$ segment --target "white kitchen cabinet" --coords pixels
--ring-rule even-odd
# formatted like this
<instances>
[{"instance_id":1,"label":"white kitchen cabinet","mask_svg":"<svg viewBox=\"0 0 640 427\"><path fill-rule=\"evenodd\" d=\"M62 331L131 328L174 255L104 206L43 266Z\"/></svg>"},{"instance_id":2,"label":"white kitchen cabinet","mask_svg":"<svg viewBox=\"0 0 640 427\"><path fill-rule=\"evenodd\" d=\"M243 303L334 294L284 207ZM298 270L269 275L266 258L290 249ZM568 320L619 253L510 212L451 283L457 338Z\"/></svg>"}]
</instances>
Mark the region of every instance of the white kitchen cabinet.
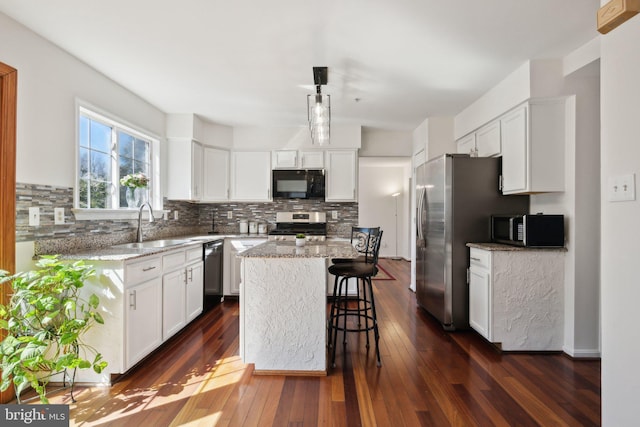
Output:
<instances>
[{"instance_id":1,"label":"white kitchen cabinet","mask_svg":"<svg viewBox=\"0 0 640 427\"><path fill-rule=\"evenodd\" d=\"M124 326L125 336L124 350L125 350L124 370L128 370L162 343L162 281L161 277L162 271L160 256L148 257L125 264L124 270L125 282L125 295L124 299L125 315L125 322ZM112 342L108 345L118 345Z\"/></svg>"},{"instance_id":2,"label":"white kitchen cabinet","mask_svg":"<svg viewBox=\"0 0 640 427\"><path fill-rule=\"evenodd\" d=\"M231 199L235 201L269 201L271 197L271 156L270 152L232 152L231 157Z\"/></svg>"},{"instance_id":3,"label":"white kitchen cabinet","mask_svg":"<svg viewBox=\"0 0 640 427\"><path fill-rule=\"evenodd\" d=\"M184 269L180 269L163 275L162 286L162 310L163 340L166 340L184 327L185 323L185 274Z\"/></svg>"},{"instance_id":4,"label":"white kitchen cabinet","mask_svg":"<svg viewBox=\"0 0 640 427\"><path fill-rule=\"evenodd\" d=\"M298 150L274 150L271 157L272 159L272 169L294 169L298 167Z\"/></svg>"},{"instance_id":5,"label":"white kitchen cabinet","mask_svg":"<svg viewBox=\"0 0 640 427\"><path fill-rule=\"evenodd\" d=\"M476 151L476 136L475 132L474 132L456 141L457 149L457 153L464 154L468 154L475 157Z\"/></svg>"},{"instance_id":6,"label":"white kitchen cabinet","mask_svg":"<svg viewBox=\"0 0 640 427\"><path fill-rule=\"evenodd\" d=\"M324 169L324 151L301 151L300 154L300 168L305 169Z\"/></svg>"},{"instance_id":7,"label":"white kitchen cabinet","mask_svg":"<svg viewBox=\"0 0 640 427\"><path fill-rule=\"evenodd\" d=\"M481 251L477 249L470 249L470 256L469 281L469 320L470 326L490 341L492 339L489 333L490 329L489 327L491 311L490 286L491 274L491 259L488 251Z\"/></svg>"},{"instance_id":8,"label":"white kitchen cabinet","mask_svg":"<svg viewBox=\"0 0 640 427\"><path fill-rule=\"evenodd\" d=\"M229 199L229 164L230 160L229 151L212 147L203 146L203 169L202 173L203 179L203 188L202 201L208 202L225 201Z\"/></svg>"},{"instance_id":9,"label":"white kitchen cabinet","mask_svg":"<svg viewBox=\"0 0 640 427\"><path fill-rule=\"evenodd\" d=\"M166 195L168 199L197 201L201 199L202 195L202 185L203 149L201 144L195 141L188 139L168 139L168 174Z\"/></svg>"},{"instance_id":10,"label":"white kitchen cabinet","mask_svg":"<svg viewBox=\"0 0 640 427\"><path fill-rule=\"evenodd\" d=\"M186 324L190 322L202 313L203 309L204 281L204 269L202 261L198 261L188 265L186 268L186 281L185 308Z\"/></svg>"},{"instance_id":11,"label":"white kitchen cabinet","mask_svg":"<svg viewBox=\"0 0 640 427\"><path fill-rule=\"evenodd\" d=\"M518 107L505 115L500 119L501 130L502 168L502 194L538 193L543 192L559 192L564 191L564 152L566 131L565 126L565 99L547 99L531 101Z\"/></svg>"},{"instance_id":12,"label":"white kitchen cabinet","mask_svg":"<svg viewBox=\"0 0 640 427\"><path fill-rule=\"evenodd\" d=\"M484 126L476 132L476 152L478 157L493 157L501 154L501 130L499 121L495 121Z\"/></svg>"},{"instance_id":13,"label":"white kitchen cabinet","mask_svg":"<svg viewBox=\"0 0 640 427\"><path fill-rule=\"evenodd\" d=\"M486 125L474 132L465 136L457 141L457 152L479 157L493 157L501 155L501 130L499 120Z\"/></svg>"},{"instance_id":14,"label":"white kitchen cabinet","mask_svg":"<svg viewBox=\"0 0 640 427\"><path fill-rule=\"evenodd\" d=\"M163 278L162 282L163 296L162 310L163 340L166 340L179 331L202 312L204 293L202 250L202 246L174 251L163 255Z\"/></svg>"},{"instance_id":15,"label":"white kitchen cabinet","mask_svg":"<svg viewBox=\"0 0 640 427\"><path fill-rule=\"evenodd\" d=\"M326 189L325 198L326 201L333 201L348 202L357 201L357 150L327 150L325 154L326 174L326 180L325 185Z\"/></svg>"},{"instance_id":16,"label":"white kitchen cabinet","mask_svg":"<svg viewBox=\"0 0 640 427\"><path fill-rule=\"evenodd\" d=\"M240 292L241 279L241 258L237 257L237 254L252 247L267 241L265 238L247 238L243 239L225 239L224 246L223 293L226 296L238 296Z\"/></svg>"},{"instance_id":17,"label":"white kitchen cabinet","mask_svg":"<svg viewBox=\"0 0 640 427\"><path fill-rule=\"evenodd\" d=\"M271 155L272 167L274 169L320 169L324 168L324 150L308 151L286 150L274 150Z\"/></svg>"},{"instance_id":18,"label":"white kitchen cabinet","mask_svg":"<svg viewBox=\"0 0 640 427\"><path fill-rule=\"evenodd\" d=\"M537 249L519 248L502 245L487 245L477 244L470 248L469 287L469 325L488 340L505 351L562 351L564 328L564 249Z\"/></svg>"}]
</instances>

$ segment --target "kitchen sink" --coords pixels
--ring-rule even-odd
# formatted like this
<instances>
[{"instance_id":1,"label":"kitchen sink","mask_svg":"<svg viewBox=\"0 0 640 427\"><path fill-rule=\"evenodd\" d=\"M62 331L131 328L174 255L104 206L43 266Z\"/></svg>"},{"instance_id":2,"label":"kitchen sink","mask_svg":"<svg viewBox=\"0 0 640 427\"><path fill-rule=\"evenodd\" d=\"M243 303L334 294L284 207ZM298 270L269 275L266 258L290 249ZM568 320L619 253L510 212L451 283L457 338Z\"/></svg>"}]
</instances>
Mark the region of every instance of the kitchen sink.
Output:
<instances>
[{"instance_id":1,"label":"kitchen sink","mask_svg":"<svg viewBox=\"0 0 640 427\"><path fill-rule=\"evenodd\" d=\"M164 240L159 240L147 241L131 243L120 244L112 246L112 248L134 249L149 248L160 248L188 243L192 240L178 239L166 239Z\"/></svg>"}]
</instances>

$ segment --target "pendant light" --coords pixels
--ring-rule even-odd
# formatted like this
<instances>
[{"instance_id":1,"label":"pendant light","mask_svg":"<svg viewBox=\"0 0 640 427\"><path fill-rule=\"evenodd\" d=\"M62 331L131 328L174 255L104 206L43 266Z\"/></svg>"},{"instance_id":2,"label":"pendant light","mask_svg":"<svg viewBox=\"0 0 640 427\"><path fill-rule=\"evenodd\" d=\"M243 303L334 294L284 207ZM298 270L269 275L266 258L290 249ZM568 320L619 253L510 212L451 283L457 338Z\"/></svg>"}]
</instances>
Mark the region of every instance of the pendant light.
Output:
<instances>
[{"instance_id":1,"label":"pendant light","mask_svg":"<svg viewBox=\"0 0 640 427\"><path fill-rule=\"evenodd\" d=\"M316 87L316 93L312 95L307 95L308 113L309 126L311 134L312 144L324 145L329 144L330 136L330 96L321 94L321 86L327 84L328 78L328 67L313 67L314 83Z\"/></svg>"}]
</instances>

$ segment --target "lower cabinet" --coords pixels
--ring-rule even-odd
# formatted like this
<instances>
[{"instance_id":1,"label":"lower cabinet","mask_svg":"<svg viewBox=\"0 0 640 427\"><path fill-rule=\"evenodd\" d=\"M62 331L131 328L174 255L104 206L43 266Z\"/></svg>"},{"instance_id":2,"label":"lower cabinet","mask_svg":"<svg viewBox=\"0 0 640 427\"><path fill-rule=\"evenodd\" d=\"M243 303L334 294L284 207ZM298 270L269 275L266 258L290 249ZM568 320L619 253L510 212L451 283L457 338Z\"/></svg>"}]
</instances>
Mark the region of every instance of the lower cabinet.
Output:
<instances>
[{"instance_id":1,"label":"lower cabinet","mask_svg":"<svg viewBox=\"0 0 640 427\"><path fill-rule=\"evenodd\" d=\"M204 279L204 269L203 262L201 261L191 264L186 267L186 274L187 278L186 282L185 303L185 308L186 324L187 324L203 312Z\"/></svg>"},{"instance_id":2,"label":"lower cabinet","mask_svg":"<svg viewBox=\"0 0 640 427\"><path fill-rule=\"evenodd\" d=\"M184 270L181 269L164 275L162 282L162 319L163 339L166 340L185 326L185 289L186 287Z\"/></svg>"},{"instance_id":3,"label":"lower cabinet","mask_svg":"<svg viewBox=\"0 0 640 427\"><path fill-rule=\"evenodd\" d=\"M125 295L126 319L125 336L125 358L124 369L128 370L162 343L162 280L160 276L127 289Z\"/></svg>"},{"instance_id":4,"label":"lower cabinet","mask_svg":"<svg viewBox=\"0 0 640 427\"><path fill-rule=\"evenodd\" d=\"M486 338L491 341L490 330L489 326L490 322L491 307L490 290L490 268L475 264L473 255L470 262L469 279L469 320L470 326Z\"/></svg>"},{"instance_id":5,"label":"lower cabinet","mask_svg":"<svg viewBox=\"0 0 640 427\"><path fill-rule=\"evenodd\" d=\"M474 247L470 247L469 288L469 318L470 326L489 341L506 351L562 351L564 320L564 249L534 249L511 247L504 245L489 245L491 250Z\"/></svg>"},{"instance_id":6,"label":"lower cabinet","mask_svg":"<svg viewBox=\"0 0 640 427\"><path fill-rule=\"evenodd\" d=\"M166 340L179 331L202 312L203 308L204 287L203 273L203 263L200 259L202 255L202 246L193 249L181 250L163 255L163 271L174 270L163 275L162 284L162 339Z\"/></svg>"},{"instance_id":7,"label":"lower cabinet","mask_svg":"<svg viewBox=\"0 0 640 427\"><path fill-rule=\"evenodd\" d=\"M267 241L265 238L247 238L243 239L225 239L224 248L223 289L224 296L237 296L240 294L241 276L241 259L236 255L247 249Z\"/></svg>"}]
</instances>

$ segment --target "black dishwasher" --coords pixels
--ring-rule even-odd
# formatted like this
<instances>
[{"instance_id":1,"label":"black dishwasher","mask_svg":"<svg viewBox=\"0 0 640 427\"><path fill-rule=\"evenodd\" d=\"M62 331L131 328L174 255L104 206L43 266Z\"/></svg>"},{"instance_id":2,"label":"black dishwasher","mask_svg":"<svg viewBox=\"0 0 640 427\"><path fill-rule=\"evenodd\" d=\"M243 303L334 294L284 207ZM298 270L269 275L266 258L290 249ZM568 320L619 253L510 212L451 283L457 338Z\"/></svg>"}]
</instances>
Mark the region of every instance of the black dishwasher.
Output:
<instances>
[{"instance_id":1,"label":"black dishwasher","mask_svg":"<svg viewBox=\"0 0 640 427\"><path fill-rule=\"evenodd\" d=\"M208 310L220 302L223 295L223 250L224 240L215 240L217 241L208 242L203 245L204 277L204 311Z\"/></svg>"}]
</instances>

